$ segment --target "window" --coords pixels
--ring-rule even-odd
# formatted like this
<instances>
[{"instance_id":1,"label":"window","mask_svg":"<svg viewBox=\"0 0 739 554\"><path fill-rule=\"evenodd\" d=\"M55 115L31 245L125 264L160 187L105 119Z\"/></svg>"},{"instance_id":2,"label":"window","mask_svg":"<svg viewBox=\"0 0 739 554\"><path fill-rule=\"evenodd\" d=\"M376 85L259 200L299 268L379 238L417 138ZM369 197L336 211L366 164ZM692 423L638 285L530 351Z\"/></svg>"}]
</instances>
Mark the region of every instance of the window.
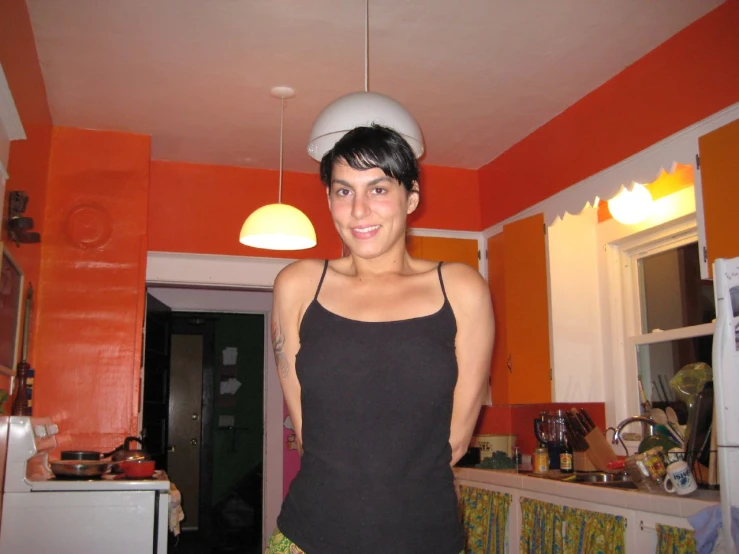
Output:
<instances>
[{"instance_id":1,"label":"window","mask_svg":"<svg viewBox=\"0 0 739 554\"><path fill-rule=\"evenodd\" d=\"M679 370L688 364L699 362L711 363L715 308L712 281L701 280L697 235L692 227L681 231L667 228L640 239L624 252L623 281L631 292L623 298L632 304L627 310L632 316L626 318L625 360L628 374L636 376L637 389L630 392L631 396L636 395L638 405L645 399L654 407L673 407L681 424L687 423L687 399L675 393L669 382ZM643 404L640 411L645 412Z\"/></svg>"}]
</instances>

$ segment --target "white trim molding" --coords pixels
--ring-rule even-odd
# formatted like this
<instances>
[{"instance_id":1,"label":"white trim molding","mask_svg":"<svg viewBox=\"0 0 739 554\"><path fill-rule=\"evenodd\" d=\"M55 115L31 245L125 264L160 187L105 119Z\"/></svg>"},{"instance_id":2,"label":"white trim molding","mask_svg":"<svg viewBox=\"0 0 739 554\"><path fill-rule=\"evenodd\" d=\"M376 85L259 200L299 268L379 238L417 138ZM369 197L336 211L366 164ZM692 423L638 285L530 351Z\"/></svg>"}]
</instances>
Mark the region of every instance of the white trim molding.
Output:
<instances>
[{"instance_id":1,"label":"white trim molding","mask_svg":"<svg viewBox=\"0 0 739 554\"><path fill-rule=\"evenodd\" d=\"M0 63L0 124L3 128L6 136L9 141L27 139L26 135L8 83Z\"/></svg>"},{"instance_id":2,"label":"white trim molding","mask_svg":"<svg viewBox=\"0 0 739 554\"><path fill-rule=\"evenodd\" d=\"M578 214L587 206L597 205L599 199L607 200L613 197L622 187L631 188L635 182L642 183L649 183L655 180L663 169L673 173L676 164L695 165L698 152L698 138L739 118L739 102L684 129L616 164L593 175L495 225L483 230L483 235L488 238L502 231L503 225L539 213L544 213L545 222L549 225L566 214Z\"/></svg>"},{"instance_id":3,"label":"white trim molding","mask_svg":"<svg viewBox=\"0 0 739 554\"><path fill-rule=\"evenodd\" d=\"M178 253L149 251L147 257L146 278L147 282L159 285L190 285L194 284L211 287L229 287L271 290L277 275L282 269L295 260L289 259L267 258L240 256Z\"/></svg>"}]
</instances>

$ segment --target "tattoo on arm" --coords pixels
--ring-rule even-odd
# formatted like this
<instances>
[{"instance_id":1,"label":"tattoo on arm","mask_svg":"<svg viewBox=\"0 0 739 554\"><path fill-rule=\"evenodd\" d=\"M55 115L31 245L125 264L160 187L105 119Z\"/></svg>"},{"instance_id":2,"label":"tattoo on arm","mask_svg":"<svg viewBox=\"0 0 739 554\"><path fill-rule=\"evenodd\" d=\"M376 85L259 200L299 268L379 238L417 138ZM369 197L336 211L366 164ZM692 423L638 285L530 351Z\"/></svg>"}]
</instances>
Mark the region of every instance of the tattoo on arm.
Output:
<instances>
[{"instance_id":1,"label":"tattoo on arm","mask_svg":"<svg viewBox=\"0 0 739 554\"><path fill-rule=\"evenodd\" d=\"M282 378L286 378L289 372L289 365L287 357L283 350L284 346L284 336L280 328L279 322L276 319L272 321L271 330L272 340L275 358L279 373Z\"/></svg>"}]
</instances>

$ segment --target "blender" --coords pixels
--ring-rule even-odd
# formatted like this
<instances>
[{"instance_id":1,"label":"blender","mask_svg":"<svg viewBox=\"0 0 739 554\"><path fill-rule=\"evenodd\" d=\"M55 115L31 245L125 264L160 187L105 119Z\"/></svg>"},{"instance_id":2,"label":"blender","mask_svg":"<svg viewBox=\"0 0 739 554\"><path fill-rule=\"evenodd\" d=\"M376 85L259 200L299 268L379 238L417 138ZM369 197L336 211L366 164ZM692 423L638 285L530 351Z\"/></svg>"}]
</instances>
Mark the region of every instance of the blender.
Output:
<instances>
[{"instance_id":1,"label":"blender","mask_svg":"<svg viewBox=\"0 0 739 554\"><path fill-rule=\"evenodd\" d=\"M564 442L565 430L565 416L563 410L559 409L553 412L542 411L539 418L534 420L534 432L536 437L540 444L547 448L549 455L549 468L553 470L560 470L560 453Z\"/></svg>"}]
</instances>

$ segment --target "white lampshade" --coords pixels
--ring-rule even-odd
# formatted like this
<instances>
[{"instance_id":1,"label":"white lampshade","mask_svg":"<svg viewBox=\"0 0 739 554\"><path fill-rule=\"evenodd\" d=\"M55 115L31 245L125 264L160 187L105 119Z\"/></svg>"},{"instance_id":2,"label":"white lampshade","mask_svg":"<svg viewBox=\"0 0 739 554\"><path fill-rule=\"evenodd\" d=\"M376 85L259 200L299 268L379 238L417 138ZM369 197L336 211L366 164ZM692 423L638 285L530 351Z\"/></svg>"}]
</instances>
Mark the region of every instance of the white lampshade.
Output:
<instances>
[{"instance_id":1,"label":"white lampshade","mask_svg":"<svg viewBox=\"0 0 739 554\"><path fill-rule=\"evenodd\" d=\"M613 198L608 201L608 209L614 219L623 224L636 224L645 220L649 215L652 203L652 196L648 189L643 185L635 182L632 191L624 188Z\"/></svg>"},{"instance_id":2,"label":"white lampshade","mask_svg":"<svg viewBox=\"0 0 739 554\"><path fill-rule=\"evenodd\" d=\"M424 144L420 128L414 118L400 103L385 95L372 92L354 92L341 97L329 104L319 115L312 128L307 149L310 156L318 161L349 131L357 127L376 123L393 129L403 136L412 148L418 159L424 154Z\"/></svg>"},{"instance_id":3,"label":"white lampshade","mask_svg":"<svg viewBox=\"0 0 739 554\"><path fill-rule=\"evenodd\" d=\"M298 250L312 248L317 244L316 233L308 217L301 210L286 204L279 203L266 205L256 210L247 218L242 227L239 240L243 244L251 247L274 250Z\"/></svg>"}]
</instances>

